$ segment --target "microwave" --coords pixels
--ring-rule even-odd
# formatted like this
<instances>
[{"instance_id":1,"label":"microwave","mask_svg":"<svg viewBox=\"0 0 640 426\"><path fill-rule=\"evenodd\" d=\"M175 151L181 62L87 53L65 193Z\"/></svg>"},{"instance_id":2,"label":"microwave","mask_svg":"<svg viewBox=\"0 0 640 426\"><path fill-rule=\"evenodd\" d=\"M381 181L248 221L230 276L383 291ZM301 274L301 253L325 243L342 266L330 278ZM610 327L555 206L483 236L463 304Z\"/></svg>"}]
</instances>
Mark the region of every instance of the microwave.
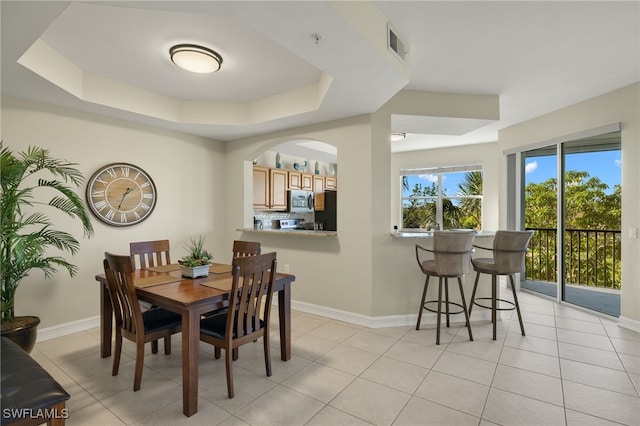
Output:
<instances>
[{"instance_id":1,"label":"microwave","mask_svg":"<svg viewBox=\"0 0 640 426\"><path fill-rule=\"evenodd\" d=\"M314 194L312 191L298 190L288 190L288 212L300 213L313 212L314 210Z\"/></svg>"}]
</instances>

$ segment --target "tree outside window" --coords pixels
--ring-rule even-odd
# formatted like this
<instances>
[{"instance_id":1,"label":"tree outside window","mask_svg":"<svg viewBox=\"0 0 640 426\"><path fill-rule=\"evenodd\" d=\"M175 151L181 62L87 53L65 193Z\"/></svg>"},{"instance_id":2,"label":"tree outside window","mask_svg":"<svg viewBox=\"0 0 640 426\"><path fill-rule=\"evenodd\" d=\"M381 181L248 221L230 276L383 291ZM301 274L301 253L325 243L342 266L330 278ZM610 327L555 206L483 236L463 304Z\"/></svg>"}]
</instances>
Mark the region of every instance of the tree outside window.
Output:
<instances>
[{"instance_id":1,"label":"tree outside window","mask_svg":"<svg viewBox=\"0 0 640 426\"><path fill-rule=\"evenodd\" d=\"M465 166L448 168L401 170L402 194L402 229L409 230L458 229L481 229L482 221L482 173L481 166Z\"/></svg>"}]
</instances>

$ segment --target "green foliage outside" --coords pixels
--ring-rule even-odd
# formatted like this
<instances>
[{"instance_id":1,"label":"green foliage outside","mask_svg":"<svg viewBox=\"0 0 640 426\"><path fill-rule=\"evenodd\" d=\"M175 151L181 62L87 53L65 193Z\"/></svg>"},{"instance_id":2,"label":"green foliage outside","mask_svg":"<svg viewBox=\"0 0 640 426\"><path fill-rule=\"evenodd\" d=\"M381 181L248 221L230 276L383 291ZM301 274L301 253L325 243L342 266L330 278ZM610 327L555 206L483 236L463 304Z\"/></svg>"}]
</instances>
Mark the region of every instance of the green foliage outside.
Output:
<instances>
[{"instance_id":1,"label":"green foliage outside","mask_svg":"<svg viewBox=\"0 0 640 426\"><path fill-rule=\"evenodd\" d=\"M403 206L403 228L420 229L427 229L436 224L437 187L435 183L424 185L419 183L414 185L409 199ZM446 198L447 194L443 194L443 223L440 229L481 229L481 198L463 198L455 203L452 199ZM455 197L466 197L474 195L482 195L482 172L466 172L464 181L459 185Z\"/></svg>"},{"instance_id":2,"label":"green foliage outside","mask_svg":"<svg viewBox=\"0 0 640 426\"><path fill-rule=\"evenodd\" d=\"M596 177L591 177L588 172L571 170L565 173L565 228L565 269L567 284L574 284L619 289L621 281L620 246L621 203L621 187L617 184L611 194L606 193L608 186ZM551 178L543 182L528 184L525 189L525 228L536 230L529 249L527 267L527 279L556 282L556 241L557 223L556 216L558 187L556 178Z\"/></svg>"}]
</instances>

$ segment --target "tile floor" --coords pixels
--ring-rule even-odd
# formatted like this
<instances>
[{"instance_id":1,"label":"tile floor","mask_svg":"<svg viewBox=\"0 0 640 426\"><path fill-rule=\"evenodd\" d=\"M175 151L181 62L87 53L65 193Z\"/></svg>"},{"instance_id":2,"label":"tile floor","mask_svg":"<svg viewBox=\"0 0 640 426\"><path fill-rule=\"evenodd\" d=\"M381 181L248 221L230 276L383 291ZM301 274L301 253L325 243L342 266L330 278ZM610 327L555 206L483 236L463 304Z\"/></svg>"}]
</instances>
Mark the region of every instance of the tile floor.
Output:
<instances>
[{"instance_id":1,"label":"tile floor","mask_svg":"<svg viewBox=\"0 0 640 426\"><path fill-rule=\"evenodd\" d=\"M640 334L617 327L616 322L521 292L521 301L527 336L521 337L516 315L499 323L498 341L491 341L491 324L473 324L474 342L467 341L465 327L444 328L441 346L435 346L435 329L427 324L418 332L412 327L370 329L295 311L293 321L293 358L285 363L279 359L277 324L274 329L273 377L265 377L261 344L250 344L241 348L239 360L234 364L236 398L227 399L224 360L214 360L212 347L202 343L199 394L199 413L189 418L182 416L180 335L174 337L172 355L152 354L148 344L141 391L133 392L133 345L126 341L119 376L111 377L111 358L99 358L99 330L95 329L38 343L32 354L70 393L68 425L108 426L113 425L413 425L640 425Z\"/></svg>"}]
</instances>

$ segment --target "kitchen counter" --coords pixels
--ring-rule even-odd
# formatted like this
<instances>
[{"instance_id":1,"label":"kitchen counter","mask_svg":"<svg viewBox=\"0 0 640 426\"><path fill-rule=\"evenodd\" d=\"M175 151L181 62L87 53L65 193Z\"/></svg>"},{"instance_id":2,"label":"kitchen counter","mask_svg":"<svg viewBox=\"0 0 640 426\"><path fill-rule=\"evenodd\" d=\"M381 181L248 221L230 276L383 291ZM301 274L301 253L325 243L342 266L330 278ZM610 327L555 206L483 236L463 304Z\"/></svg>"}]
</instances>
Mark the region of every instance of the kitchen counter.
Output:
<instances>
[{"instance_id":1,"label":"kitchen counter","mask_svg":"<svg viewBox=\"0 0 640 426\"><path fill-rule=\"evenodd\" d=\"M392 231L391 234L392 238L433 238L433 231L416 231L412 232L396 231ZM489 231L481 231L476 232L476 238L489 237L493 237L495 234L495 232Z\"/></svg>"},{"instance_id":2,"label":"kitchen counter","mask_svg":"<svg viewBox=\"0 0 640 426\"><path fill-rule=\"evenodd\" d=\"M240 228L236 231L244 232L260 234L279 235L284 235L298 237L337 237L337 231L304 230L294 229L264 229L244 228Z\"/></svg>"}]
</instances>

